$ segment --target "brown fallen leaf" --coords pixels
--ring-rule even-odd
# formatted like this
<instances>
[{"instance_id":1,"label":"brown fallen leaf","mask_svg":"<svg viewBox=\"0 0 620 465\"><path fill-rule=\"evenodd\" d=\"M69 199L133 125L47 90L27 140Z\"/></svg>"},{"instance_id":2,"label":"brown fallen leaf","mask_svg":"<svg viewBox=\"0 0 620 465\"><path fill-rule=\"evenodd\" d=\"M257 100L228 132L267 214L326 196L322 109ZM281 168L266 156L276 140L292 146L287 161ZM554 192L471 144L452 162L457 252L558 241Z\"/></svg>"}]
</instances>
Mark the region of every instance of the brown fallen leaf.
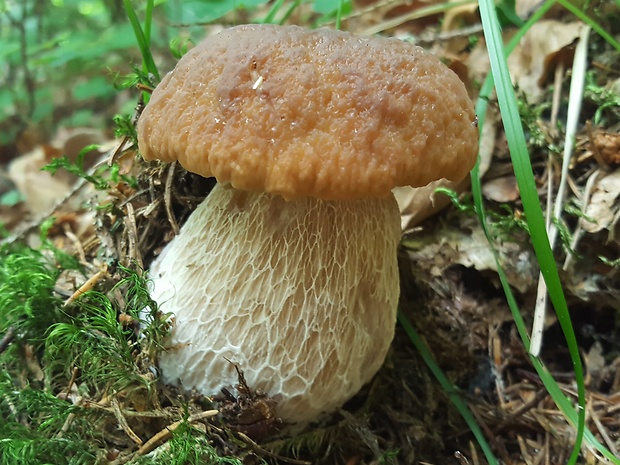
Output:
<instances>
[{"instance_id":1,"label":"brown fallen leaf","mask_svg":"<svg viewBox=\"0 0 620 465\"><path fill-rule=\"evenodd\" d=\"M519 191L515 176L511 175L507 176L501 177L485 182L482 188L483 195L488 199L499 203L512 202L519 198Z\"/></svg>"},{"instance_id":2,"label":"brown fallen leaf","mask_svg":"<svg viewBox=\"0 0 620 465\"><path fill-rule=\"evenodd\" d=\"M30 212L36 215L42 214L50 210L57 202L65 196L73 182L72 178L59 171L58 176L53 176L48 172L40 170L48 164L45 151L41 146L15 159L9 164L8 171L9 177L23 196L26 204Z\"/></svg>"},{"instance_id":3,"label":"brown fallen leaf","mask_svg":"<svg viewBox=\"0 0 620 465\"><path fill-rule=\"evenodd\" d=\"M459 217L459 226L444 224L438 229L418 231L405 237L402 242L413 260L430 271L431 275L439 277L444 275L446 269L456 264L482 271L492 271L497 272L497 264L484 232L475 218L467 217ZM530 250L524 250L521 244L506 241L502 241L495 244L502 265L511 264L504 268L510 284L523 293L534 287L538 271L533 254Z\"/></svg>"},{"instance_id":4,"label":"brown fallen leaf","mask_svg":"<svg viewBox=\"0 0 620 465\"><path fill-rule=\"evenodd\" d=\"M510 73L516 86L527 95L530 103L539 101L543 91L538 83L544 75L549 72L546 68L546 61L548 66L554 62L549 57L574 42L578 38L584 24L579 21L565 23L554 20L541 20L533 25L520 42L508 59Z\"/></svg>"},{"instance_id":5,"label":"brown fallen leaf","mask_svg":"<svg viewBox=\"0 0 620 465\"><path fill-rule=\"evenodd\" d=\"M620 165L620 133L611 133L602 131L594 134L593 141L594 147L600 155L604 162L608 165Z\"/></svg>"},{"instance_id":6,"label":"brown fallen leaf","mask_svg":"<svg viewBox=\"0 0 620 465\"><path fill-rule=\"evenodd\" d=\"M82 149L90 145L104 141L103 134L100 130L85 128L75 128L73 129L61 129L56 136L51 144L43 144L11 161L8 168L8 176L24 197L27 208L35 216L46 213L62 199L70 190L77 178L61 168L54 175L42 170L52 159L66 154L74 163ZM84 158L84 168L87 169L93 165L101 155L97 150L91 150Z\"/></svg>"},{"instance_id":7,"label":"brown fallen leaf","mask_svg":"<svg viewBox=\"0 0 620 465\"><path fill-rule=\"evenodd\" d=\"M582 221L582 227L586 232L595 233L605 229L609 229L620 220L620 206L617 201L620 197L620 167L614 171L603 176L598 179L593 189L590 201L585 211L586 218Z\"/></svg>"},{"instance_id":8,"label":"brown fallen leaf","mask_svg":"<svg viewBox=\"0 0 620 465\"><path fill-rule=\"evenodd\" d=\"M401 210L401 226L403 231L409 230L413 228L425 219L439 212L450 204L450 199L444 195L435 195L435 190L440 187L448 188L460 193L469 186L469 178L458 184L443 179L429 183L426 187L414 188L408 186L398 187L392 190Z\"/></svg>"}]
</instances>

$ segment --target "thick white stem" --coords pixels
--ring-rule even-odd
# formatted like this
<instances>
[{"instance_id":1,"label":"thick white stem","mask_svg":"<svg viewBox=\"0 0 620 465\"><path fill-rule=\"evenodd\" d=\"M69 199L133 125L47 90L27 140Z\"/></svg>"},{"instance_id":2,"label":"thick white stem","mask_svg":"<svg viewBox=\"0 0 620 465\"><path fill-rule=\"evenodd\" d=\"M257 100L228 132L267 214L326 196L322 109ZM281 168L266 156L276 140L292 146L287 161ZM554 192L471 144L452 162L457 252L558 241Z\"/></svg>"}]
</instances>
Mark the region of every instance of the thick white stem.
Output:
<instances>
[{"instance_id":1,"label":"thick white stem","mask_svg":"<svg viewBox=\"0 0 620 465\"><path fill-rule=\"evenodd\" d=\"M399 211L394 198L326 201L307 198L289 201L270 194L239 191L219 184L187 221L179 234L152 265L153 297L165 311L176 315L169 349L159 360L165 382L181 382L185 389L195 388L207 395L217 393L222 386L234 386L237 382L237 372L228 360L239 366L251 388L263 390L278 400L278 414L286 421L305 422L338 408L368 382L381 366L393 337L399 289L396 250L400 235Z\"/></svg>"}]
</instances>

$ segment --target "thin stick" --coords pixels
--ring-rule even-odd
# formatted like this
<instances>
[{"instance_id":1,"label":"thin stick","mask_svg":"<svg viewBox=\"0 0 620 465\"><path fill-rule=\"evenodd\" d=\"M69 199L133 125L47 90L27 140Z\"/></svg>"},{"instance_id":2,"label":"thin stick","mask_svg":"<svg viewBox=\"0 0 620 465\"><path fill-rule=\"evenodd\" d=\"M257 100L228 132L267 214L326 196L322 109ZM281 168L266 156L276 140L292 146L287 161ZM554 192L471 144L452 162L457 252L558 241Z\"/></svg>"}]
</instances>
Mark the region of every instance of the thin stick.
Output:
<instances>
[{"instance_id":1,"label":"thin stick","mask_svg":"<svg viewBox=\"0 0 620 465\"><path fill-rule=\"evenodd\" d=\"M69 399L69 396L71 392L71 390L77 378L78 373L79 371L77 366L73 368L71 378L67 386L66 393L66 398Z\"/></svg>"},{"instance_id":2,"label":"thin stick","mask_svg":"<svg viewBox=\"0 0 620 465\"><path fill-rule=\"evenodd\" d=\"M457 6L474 2L461 1L459 2L451 3L449 7L445 4L433 5L416 9L402 15L392 18L370 27L361 32L364 35L373 35L399 26L407 22L445 12L448 9ZM482 28L480 24L480 31Z\"/></svg>"},{"instance_id":3,"label":"thin stick","mask_svg":"<svg viewBox=\"0 0 620 465\"><path fill-rule=\"evenodd\" d=\"M131 429L126 420L122 412L117 398L113 397L111 401L112 406L114 414L119 424L123 430L130 438L135 443L139 446L143 445L142 439Z\"/></svg>"},{"instance_id":4,"label":"thin stick","mask_svg":"<svg viewBox=\"0 0 620 465\"><path fill-rule=\"evenodd\" d=\"M61 428L56 435L55 438L58 439L62 438L64 434L68 431L75 418L76 414L72 411L67 417ZM77 397L76 402L73 404L76 406L80 406L84 403L84 399L81 397Z\"/></svg>"},{"instance_id":5,"label":"thin stick","mask_svg":"<svg viewBox=\"0 0 620 465\"><path fill-rule=\"evenodd\" d=\"M173 214L172 209L172 204L171 195L173 179L176 166L176 161L170 164L167 176L165 186L165 190L164 197L165 207L169 222L175 235L179 235L179 227Z\"/></svg>"},{"instance_id":6,"label":"thin stick","mask_svg":"<svg viewBox=\"0 0 620 465\"><path fill-rule=\"evenodd\" d=\"M589 26L584 26L581 32L579 42L576 48L572 71L568 111L561 177L555 202L553 215L556 220L560 219L562 215L564 194L570 161L573 151L578 122L583 96L587 58L587 47L590 30ZM548 294L546 285L541 271L540 275L533 321L531 341L529 351L534 356L539 356L541 348ZM548 229L548 236L551 249L554 248L557 235L557 228L552 220Z\"/></svg>"},{"instance_id":7,"label":"thin stick","mask_svg":"<svg viewBox=\"0 0 620 465\"><path fill-rule=\"evenodd\" d=\"M104 266L104 268L96 273L77 289L65 302L63 306L66 307L69 305L85 293L93 289L96 284L106 275L107 271L107 266Z\"/></svg>"},{"instance_id":8,"label":"thin stick","mask_svg":"<svg viewBox=\"0 0 620 465\"><path fill-rule=\"evenodd\" d=\"M163 429L152 437L135 452L134 456L139 456L144 455L154 450L159 442L164 441L170 438L175 430L185 422L190 423L216 416L220 412L217 410L209 410L192 415L185 420L181 420L173 423Z\"/></svg>"},{"instance_id":9,"label":"thin stick","mask_svg":"<svg viewBox=\"0 0 620 465\"><path fill-rule=\"evenodd\" d=\"M606 444L612 454L616 457L620 457L619 451L615 446L614 441L610 437L608 433L597 414L595 412L590 406L588 409L590 416L597 428L602 438Z\"/></svg>"},{"instance_id":10,"label":"thin stick","mask_svg":"<svg viewBox=\"0 0 620 465\"><path fill-rule=\"evenodd\" d=\"M582 214L584 214L589 204L591 194L595 183L598 179L602 169L598 168L590 175L586 183L583 194L581 209ZM581 217L573 234L573 238L571 244L571 250L575 250L580 239L582 237L583 225L585 218ZM573 257L572 253L568 253L563 266L563 270L567 270L571 264Z\"/></svg>"},{"instance_id":11,"label":"thin stick","mask_svg":"<svg viewBox=\"0 0 620 465\"><path fill-rule=\"evenodd\" d=\"M552 105L550 123L551 129L553 132L553 134L557 134L557 118L560 106L561 101L562 85L562 78L564 74L565 69L564 65L561 61L556 67L555 71L554 82L554 89L552 101Z\"/></svg>"},{"instance_id":12,"label":"thin stick","mask_svg":"<svg viewBox=\"0 0 620 465\"><path fill-rule=\"evenodd\" d=\"M243 433L237 431L237 435L256 452L261 455L266 455L270 457L274 458L280 461L287 462L296 465L312 465L311 462L290 458L268 451L261 447L249 437Z\"/></svg>"},{"instance_id":13,"label":"thin stick","mask_svg":"<svg viewBox=\"0 0 620 465\"><path fill-rule=\"evenodd\" d=\"M137 243L138 235L136 222L135 217L135 212L131 203L127 203L126 206L127 210L127 214L125 218L125 222L128 240L129 242L129 257L134 260L138 266L139 270L143 270L144 269L142 257L141 257Z\"/></svg>"},{"instance_id":14,"label":"thin stick","mask_svg":"<svg viewBox=\"0 0 620 465\"><path fill-rule=\"evenodd\" d=\"M85 254L84 248L81 242L77 236L72 232L69 225L65 224L63 229L65 234L73 243L76 249L76 252L79 257L79 262L84 265L88 265Z\"/></svg>"},{"instance_id":15,"label":"thin stick","mask_svg":"<svg viewBox=\"0 0 620 465\"><path fill-rule=\"evenodd\" d=\"M9 326L6 332L0 341L0 353L3 353L8 347L13 340L14 338L15 329L14 326Z\"/></svg>"}]
</instances>

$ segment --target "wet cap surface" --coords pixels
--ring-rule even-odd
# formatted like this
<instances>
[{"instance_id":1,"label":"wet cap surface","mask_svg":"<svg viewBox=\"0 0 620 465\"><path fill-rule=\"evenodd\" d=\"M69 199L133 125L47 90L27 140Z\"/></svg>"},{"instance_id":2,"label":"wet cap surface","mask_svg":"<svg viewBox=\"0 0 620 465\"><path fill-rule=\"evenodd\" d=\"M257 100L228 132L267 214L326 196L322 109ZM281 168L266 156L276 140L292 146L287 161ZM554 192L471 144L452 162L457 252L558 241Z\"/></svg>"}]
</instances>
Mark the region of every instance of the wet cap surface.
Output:
<instances>
[{"instance_id":1,"label":"wet cap surface","mask_svg":"<svg viewBox=\"0 0 620 465\"><path fill-rule=\"evenodd\" d=\"M186 54L155 90L138 123L139 149L146 160L179 161L186 169L206 177L215 176L219 182L229 182L237 189L263 191L281 195L288 199L307 196L333 200L388 195L393 187L403 185L420 186L439 178L461 180L474 165L477 154L477 131L473 106L460 79L436 58L416 46L394 39L358 36L328 29L310 30L294 26L248 25L234 27L206 39Z\"/></svg>"}]
</instances>

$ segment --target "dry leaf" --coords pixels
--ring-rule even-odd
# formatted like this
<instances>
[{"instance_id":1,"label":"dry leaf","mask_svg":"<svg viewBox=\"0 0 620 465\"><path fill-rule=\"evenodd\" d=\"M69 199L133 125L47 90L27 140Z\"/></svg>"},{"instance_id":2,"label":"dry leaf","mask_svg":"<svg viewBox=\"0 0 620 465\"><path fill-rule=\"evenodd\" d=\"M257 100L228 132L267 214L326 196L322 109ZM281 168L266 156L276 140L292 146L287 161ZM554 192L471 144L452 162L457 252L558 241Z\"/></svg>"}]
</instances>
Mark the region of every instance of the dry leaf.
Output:
<instances>
[{"instance_id":1,"label":"dry leaf","mask_svg":"<svg viewBox=\"0 0 620 465\"><path fill-rule=\"evenodd\" d=\"M83 147L103 141L103 134L100 130L85 128L76 128L74 129L60 129L51 145L44 144L25 154L15 159L9 164L8 175L21 193L30 212L37 215L46 213L53 207L68 193L77 179L64 170L59 170L52 176L49 172L41 170L55 157L66 155L74 162ZM99 156L99 152L91 151L84 158L84 169L92 166Z\"/></svg>"},{"instance_id":2,"label":"dry leaf","mask_svg":"<svg viewBox=\"0 0 620 465\"><path fill-rule=\"evenodd\" d=\"M42 147L38 148L15 159L9 165L8 170L8 174L10 178L22 194L24 198L29 210L36 215L44 213L48 211L61 199L66 195L73 181L67 176L63 176L59 170L58 176L53 176L48 172L40 170L48 164L45 151Z\"/></svg>"},{"instance_id":3,"label":"dry leaf","mask_svg":"<svg viewBox=\"0 0 620 465\"><path fill-rule=\"evenodd\" d=\"M446 268L458 264L468 267L472 267L479 271L497 271L497 263L484 233L476 219L461 218L462 223L458 228L448 225L443 225L439 231L419 232L404 238L403 244L410 250L411 259L415 262L424 262L434 276L442 276ZM502 263L510 265L504 267L510 284L523 293L529 289L533 288L538 271L531 252L525 249L519 244L504 241L495 245Z\"/></svg>"},{"instance_id":4,"label":"dry leaf","mask_svg":"<svg viewBox=\"0 0 620 465\"><path fill-rule=\"evenodd\" d=\"M593 138L594 149L599 153L604 162L608 165L620 165L620 133L597 132Z\"/></svg>"},{"instance_id":5,"label":"dry leaf","mask_svg":"<svg viewBox=\"0 0 620 465\"><path fill-rule=\"evenodd\" d=\"M582 225L583 229L590 233L595 233L605 229L610 229L611 225L618 221L620 206L617 201L620 197L620 168L598 179L593 189L590 201L585 212L587 218L591 218L594 222L591 222L586 219L583 220Z\"/></svg>"},{"instance_id":6,"label":"dry leaf","mask_svg":"<svg viewBox=\"0 0 620 465\"><path fill-rule=\"evenodd\" d=\"M491 200L499 203L512 202L519 198L519 192L515 176L506 176L487 181L482 187L482 191L485 197Z\"/></svg>"},{"instance_id":7,"label":"dry leaf","mask_svg":"<svg viewBox=\"0 0 620 465\"><path fill-rule=\"evenodd\" d=\"M575 41L578 37L584 24L580 22L563 23L555 20L541 20L533 25L510 56L508 62L510 73L516 86L527 95L530 102L538 101L542 93L539 82L546 72L545 67L546 60L551 60L550 56L558 52Z\"/></svg>"},{"instance_id":8,"label":"dry leaf","mask_svg":"<svg viewBox=\"0 0 620 465\"><path fill-rule=\"evenodd\" d=\"M439 212L450 204L450 199L444 195L435 195L435 190L439 187L443 187L461 192L469 185L469 180L456 184L445 179L441 179L430 183L426 186L418 188L414 188L407 186L399 187L392 189L401 211L401 226L403 231L409 230L413 228L425 219Z\"/></svg>"}]
</instances>

